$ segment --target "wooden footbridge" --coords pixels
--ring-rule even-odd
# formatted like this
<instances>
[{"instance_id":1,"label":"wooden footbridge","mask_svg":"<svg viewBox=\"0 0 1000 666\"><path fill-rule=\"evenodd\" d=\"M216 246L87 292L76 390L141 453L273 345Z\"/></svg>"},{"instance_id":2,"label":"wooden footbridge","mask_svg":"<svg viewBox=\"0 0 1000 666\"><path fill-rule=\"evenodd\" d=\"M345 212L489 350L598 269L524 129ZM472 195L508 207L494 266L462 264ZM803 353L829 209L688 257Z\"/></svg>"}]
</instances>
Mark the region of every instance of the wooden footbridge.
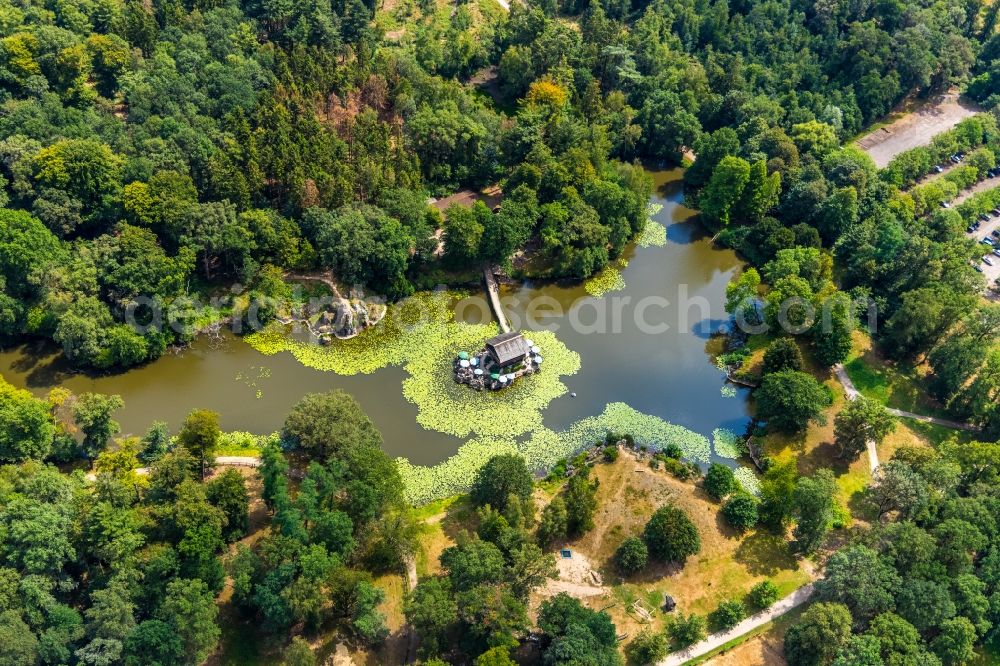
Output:
<instances>
[{"instance_id":1,"label":"wooden footbridge","mask_svg":"<svg viewBox=\"0 0 1000 666\"><path fill-rule=\"evenodd\" d=\"M484 276L487 292L491 307L498 322L501 332L506 333L510 332L510 326L502 307L500 301L498 284L495 275L494 266L487 264L484 268Z\"/></svg>"}]
</instances>

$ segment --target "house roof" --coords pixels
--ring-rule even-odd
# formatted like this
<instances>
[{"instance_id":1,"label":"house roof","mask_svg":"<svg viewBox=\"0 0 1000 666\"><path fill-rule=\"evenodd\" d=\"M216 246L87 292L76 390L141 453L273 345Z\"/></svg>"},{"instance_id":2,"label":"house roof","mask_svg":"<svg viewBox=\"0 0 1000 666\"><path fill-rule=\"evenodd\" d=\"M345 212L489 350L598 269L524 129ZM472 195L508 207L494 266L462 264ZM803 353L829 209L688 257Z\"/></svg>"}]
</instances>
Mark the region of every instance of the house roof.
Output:
<instances>
[{"instance_id":1,"label":"house roof","mask_svg":"<svg viewBox=\"0 0 1000 666\"><path fill-rule=\"evenodd\" d=\"M522 335L517 332L509 332L497 336L486 341L486 347L498 365L503 366L522 360L528 355L529 351L528 345Z\"/></svg>"}]
</instances>

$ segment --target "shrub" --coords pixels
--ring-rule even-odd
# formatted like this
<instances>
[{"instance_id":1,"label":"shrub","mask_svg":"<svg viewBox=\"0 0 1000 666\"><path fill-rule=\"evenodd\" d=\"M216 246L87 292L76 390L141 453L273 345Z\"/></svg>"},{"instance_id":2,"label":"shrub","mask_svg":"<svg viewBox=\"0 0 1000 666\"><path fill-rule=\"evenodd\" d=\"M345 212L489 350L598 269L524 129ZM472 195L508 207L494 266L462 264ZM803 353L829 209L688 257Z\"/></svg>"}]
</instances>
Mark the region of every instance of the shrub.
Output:
<instances>
[{"instance_id":1,"label":"shrub","mask_svg":"<svg viewBox=\"0 0 1000 666\"><path fill-rule=\"evenodd\" d=\"M709 468L704 479L704 487L707 493L716 500L720 500L725 497L735 492L739 489L739 485L731 468L725 465L717 463L712 463Z\"/></svg>"},{"instance_id":2,"label":"shrub","mask_svg":"<svg viewBox=\"0 0 1000 666\"><path fill-rule=\"evenodd\" d=\"M653 556L664 561L683 562L687 557L696 553L700 550L700 536L696 527L683 511L671 505L666 505L657 510L646 524L643 536L649 551Z\"/></svg>"},{"instance_id":3,"label":"shrub","mask_svg":"<svg viewBox=\"0 0 1000 666\"><path fill-rule=\"evenodd\" d=\"M614 557L615 563L619 570L626 575L636 573L644 568L648 562L648 549L645 543L639 538L634 536L630 536L623 541L616 551Z\"/></svg>"},{"instance_id":4,"label":"shrub","mask_svg":"<svg viewBox=\"0 0 1000 666\"><path fill-rule=\"evenodd\" d=\"M722 509L723 516L729 525L740 532L744 532L756 526L759 518L759 501L750 494L743 492L737 492L724 505Z\"/></svg>"},{"instance_id":5,"label":"shrub","mask_svg":"<svg viewBox=\"0 0 1000 666\"><path fill-rule=\"evenodd\" d=\"M675 617L669 618L667 626L667 632L670 637L675 648L680 649L687 647L697 642L705 637L706 633L706 622L704 617L692 613L687 616L679 614Z\"/></svg>"},{"instance_id":6,"label":"shrub","mask_svg":"<svg viewBox=\"0 0 1000 666\"><path fill-rule=\"evenodd\" d=\"M667 655L668 649L666 637L663 633L645 630L637 635L626 647L625 651L630 664L643 665L656 663Z\"/></svg>"},{"instance_id":7,"label":"shrub","mask_svg":"<svg viewBox=\"0 0 1000 666\"><path fill-rule=\"evenodd\" d=\"M603 448L603 458L606 463L612 463L616 461L619 456L619 450L617 445L610 445Z\"/></svg>"},{"instance_id":8,"label":"shrub","mask_svg":"<svg viewBox=\"0 0 1000 666\"><path fill-rule=\"evenodd\" d=\"M683 451L681 447L675 443L670 442L661 449L661 453L668 458L678 460L683 456Z\"/></svg>"},{"instance_id":9,"label":"shrub","mask_svg":"<svg viewBox=\"0 0 1000 666\"><path fill-rule=\"evenodd\" d=\"M747 616L746 609L742 602L734 600L725 600L719 604L716 610L710 614L709 619L710 623L716 628L722 630L728 630L735 626Z\"/></svg>"},{"instance_id":10,"label":"shrub","mask_svg":"<svg viewBox=\"0 0 1000 666\"><path fill-rule=\"evenodd\" d=\"M757 610L764 610L776 603L779 597L779 591L775 584L770 580L764 580L753 586L747 596L747 603L753 608Z\"/></svg>"},{"instance_id":11,"label":"shrub","mask_svg":"<svg viewBox=\"0 0 1000 666\"><path fill-rule=\"evenodd\" d=\"M696 464L690 463L686 463L673 458L666 457L659 454L657 460L662 463L665 470L670 474L679 480L686 481L699 475L700 471Z\"/></svg>"}]
</instances>

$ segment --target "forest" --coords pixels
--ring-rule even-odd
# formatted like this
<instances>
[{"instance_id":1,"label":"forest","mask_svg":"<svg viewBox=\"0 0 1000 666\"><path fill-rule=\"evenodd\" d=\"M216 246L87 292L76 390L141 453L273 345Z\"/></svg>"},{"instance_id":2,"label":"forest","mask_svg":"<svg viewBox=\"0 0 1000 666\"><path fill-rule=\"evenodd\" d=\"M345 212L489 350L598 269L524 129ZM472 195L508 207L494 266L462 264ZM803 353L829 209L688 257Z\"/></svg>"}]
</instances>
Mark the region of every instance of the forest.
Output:
<instances>
[{"instance_id":1,"label":"forest","mask_svg":"<svg viewBox=\"0 0 1000 666\"><path fill-rule=\"evenodd\" d=\"M979 297L985 285L971 264L983 251L962 233L978 209L939 205L997 165L1000 49L996 3L950 0L806 3L799 0L515 0L506 13L459 1L440 12L432 0L405 1L405 39L391 38L376 19L385 8L365 0L0 0L0 337L5 347L24 341L51 341L77 369L117 371L156 359L212 322L240 318L252 298L287 298L286 274L324 271L395 300L442 283L464 284L484 263L508 267L523 249L534 253L533 278L581 280L601 271L644 229L653 184L643 165L685 165L685 197L720 244L737 250L750 266L729 288L727 308L736 319L773 324L787 314L811 358L826 369L848 359L854 333L867 329L891 359L928 365L927 389L949 414L979 427L983 443L1000 439L1000 307ZM305 397L288 416L279 441L263 450L260 471L267 534L247 545L251 496L240 471L210 469L221 434L214 412L194 410L173 438L160 423L140 438L118 436L119 397L56 390L43 400L0 381L0 666L200 664L217 649L222 632L215 596L229 593L241 617L280 644L285 664L314 664L307 638L331 627L357 645L378 646L388 633L374 576L403 568L419 534L394 463L380 449L381 436L354 401L341 393ZM790 664L852 666L963 665L1000 624L997 444L975 443L934 452L899 450L867 494L878 520L830 558L814 604L788 632L784 651ZM472 489L479 527L441 555L442 574L422 581L406 600L406 621L419 628L422 663L504 664L530 632L528 599L552 574L546 547L569 534L587 532L595 489L581 474L536 518L525 463L500 457L478 475ZM957 86L986 109L925 147L907 151L882 170L850 142L905 100L930 96ZM765 480L760 504L741 493L727 515L734 524L760 515L776 531L794 530L802 552L815 551L832 521L827 477L783 478L780 465ZM535 634L544 664L619 664L615 625L564 594L542 604ZM780 342L756 398L767 429L796 431L815 419L828 397ZM622 570L639 570L647 558L680 563L700 547L684 513L664 510L619 555ZM500 207L430 207L429 198L500 185ZM971 156L943 185L916 185L932 165L959 150ZM675 648L702 636L704 619L687 614L670 626ZM828 314L832 328L780 305L793 296ZM659 637L628 652L638 664L667 648ZM493 78L485 90L471 82L483 71Z\"/></svg>"},{"instance_id":2,"label":"forest","mask_svg":"<svg viewBox=\"0 0 1000 666\"><path fill-rule=\"evenodd\" d=\"M542 246L545 276L585 278L606 265L642 227L650 184L633 162L639 158L679 162L686 147L700 156L687 178L693 188L705 187L725 156L725 169L697 200L720 223L757 221L751 244L774 249L798 244L832 246L856 215L859 237L878 206L889 206L879 180L836 147L912 92L928 93L967 79L976 68L981 37L992 33L995 12L974 2L810 7L789 3L514 4L509 18L476 25L462 4L443 28L430 18L416 21L414 48L386 44L372 21L375 7L362 2L200 3L104 1L4 4L0 50L0 153L3 289L0 333L8 339L49 338L79 367L125 368L154 358L255 296L282 296L281 272L330 268L346 284L364 284L395 299L484 260L502 264L533 238ZM427 206L427 197L500 182L506 196L499 212L451 210L446 220ZM166 310L237 282L243 291L223 307L177 308L169 326L147 326ZM502 106L461 81L486 65L495 65ZM770 215L781 206L782 218L801 224L779 231ZM442 225L447 230L442 257L433 234ZM877 254L895 251L858 237Z\"/></svg>"}]
</instances>

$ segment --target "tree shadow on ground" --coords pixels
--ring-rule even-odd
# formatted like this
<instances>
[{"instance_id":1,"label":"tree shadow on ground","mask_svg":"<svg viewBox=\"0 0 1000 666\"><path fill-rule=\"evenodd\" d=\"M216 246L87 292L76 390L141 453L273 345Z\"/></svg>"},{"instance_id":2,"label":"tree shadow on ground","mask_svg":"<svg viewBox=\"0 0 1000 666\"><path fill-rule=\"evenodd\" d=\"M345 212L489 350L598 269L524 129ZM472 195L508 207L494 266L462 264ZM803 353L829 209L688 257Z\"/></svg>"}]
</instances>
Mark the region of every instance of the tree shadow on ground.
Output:
<instances>
[{"instance_id":1,"label":"tree shadow on ground","mask_svg":"<svg viewBox=\"0 0 1000 666\"><path fill-rule=\"evenodd\" d=\"M801 454L798 461L798 467L800 474L810 476L820 469L830 469L837 477L848 473L852 461L840 456L840 449L833 442L822 441L810 450Z\"/></svg>"},{"instance_id":2,"label":"tree shadow on ground","mask_svg":"<svg viewBox=\"0 0 1000 666\"><path fill-rule=\"evenodd\" d=\"M440 523L443 533L453 541L457 541L460 535L474 533L479 524L476 507L472 503L468 496L463 496L448 506Z\"/></svg>"},{"instance_id":3,"label":"tree shadow on ground","mask_svg":"<svg viewBox=\"0 0 1000 666\"><path fill-rule=\"evenodd\" d=\"M747 536L734 552L733 556L736 561L744 565L751 574L755 575L771 577L784 570L794 570L798 568L798 561L791 551L789 543L780 535L761 529Z\"/></svg>"}]
</instances>

